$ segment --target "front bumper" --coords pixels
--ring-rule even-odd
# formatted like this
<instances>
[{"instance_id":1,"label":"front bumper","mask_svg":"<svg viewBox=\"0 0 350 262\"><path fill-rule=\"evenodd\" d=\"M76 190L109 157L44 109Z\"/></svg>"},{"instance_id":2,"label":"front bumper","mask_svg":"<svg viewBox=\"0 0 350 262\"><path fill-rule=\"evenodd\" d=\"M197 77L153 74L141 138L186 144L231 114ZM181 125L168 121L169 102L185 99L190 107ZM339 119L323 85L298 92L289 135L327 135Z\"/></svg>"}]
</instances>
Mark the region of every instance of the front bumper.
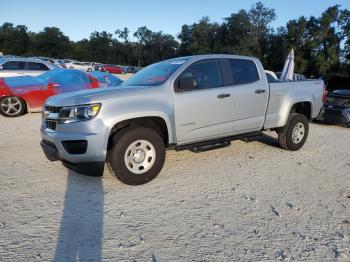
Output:
<instances>
[{"instance_id":1,"label":"front bumper","mask_svg":"<svg viewBox=\"0 0 350 262\"><path fill-rule=\"evenodd\" d=\"M350 126L350 108L343 108L331 105L325 105L324 107L324 111L323 120L324 122L337 124L348 125Z\"/></svg>"},{"instance_id":2,"label":"front bumper","mask_svg":"<svg viewBox=\"0 0 350 262\"><path fill-rule=\"evenodd\" d=\"M91 175L99 175L103 174L103 169L106 156L109 133L109 129L105 127L102 121L98 119L92 119L94 120L60 125L58 125L55 131L47 128L44 123L41 127L41 133L42 141L40 143L46 157L51 161L61 161L69 168L81 173ZM76 147L76 143L80 144L84 148Z\"/></svg>"}]
</instances>

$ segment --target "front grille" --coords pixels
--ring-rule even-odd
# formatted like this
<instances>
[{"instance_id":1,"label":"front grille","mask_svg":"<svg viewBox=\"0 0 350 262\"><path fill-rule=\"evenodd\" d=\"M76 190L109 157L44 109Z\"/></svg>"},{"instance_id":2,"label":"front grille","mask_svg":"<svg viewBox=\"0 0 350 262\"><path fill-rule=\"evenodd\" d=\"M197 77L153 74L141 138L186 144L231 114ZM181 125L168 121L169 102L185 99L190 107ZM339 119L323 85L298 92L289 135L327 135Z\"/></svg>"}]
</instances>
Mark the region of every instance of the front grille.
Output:
<instances>
[{"instance_id":1,"label":"front grille","mask_svg":"<svg viewBox=\"0 0 350 262\"><path fill-rule=\"evenodd\" d=\"M46 128L50 129L54 131L56 130L58 121L57 120L53 120L47 119L45 120Z\"/></svg>"},{"instance_id":2,"label":"front grille","mask_svg":"<svg viewBox=\"0 0 350 262\"><path fill-rule=\"evenodd\" d=\"M350 105L350 99L348 98L333 96L335 97L331 96L329 97L327 102L330 104L338 106L345 106L349 107Z\"/></svg>"},{"instance_id":3,"label":"front grille","mask_svg":"<svg viewBox=\"0 0 350 262\"><path fill-rule=\"evenodd\" d=\"M45 111L51 113L59 113L62 108L62 107L49 106L45 106Z\"/></svg>"},{"instance_id":4,"label":"front grille","mask_svg":"<svg viewBox=\"0 0 350 262\"><path fill-rule=\"evenodd\" d=\"M59 114L60 110L61 112L62 107L51 106L47 105L44 109L44 118L46 117L50 117L50 114ZM46 128L50 129L54 131L56 130L58 122L58 119L52 118L54 119L48 118L47 118L43 120L45 120L45 124Z\"/></svg>"},{"instance_id":5,"label":"front grille","mask_svg":"<svg viewBox=\"0 0 350 262\"><path fill-rule=\"evenodd\" d=\"M343 115L342 111L329 109L326 109L324 116L324 120L327 122L338 122L343 123L348 121L348 119Z\"/></svg>"}]
</instances>

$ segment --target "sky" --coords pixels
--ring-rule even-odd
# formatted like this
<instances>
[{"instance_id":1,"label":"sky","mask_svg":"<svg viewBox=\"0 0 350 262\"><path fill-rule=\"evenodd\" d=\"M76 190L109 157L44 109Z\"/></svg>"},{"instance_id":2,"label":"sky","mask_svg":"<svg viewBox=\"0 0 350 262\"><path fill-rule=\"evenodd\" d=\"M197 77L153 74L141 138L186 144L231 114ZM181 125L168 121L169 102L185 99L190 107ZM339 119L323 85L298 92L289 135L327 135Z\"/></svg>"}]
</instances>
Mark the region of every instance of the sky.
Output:
<instances>
[{"instance_id":1,"label":"sky","mask_svg":"<svg viewBox=\"0 0 350 262\"><path fill-rule=\"evenodd\" d=\"M112 33L127 26L132 33L139 27L146 26L153 31L162 31L176 36L180 32L182 24L192 24L204 16L208 16L212 22L222 22L224 18L241 9L249 9L257 0L132 0L37 0L0 0L0 24L7 22L26 25L30 31L37 32L48 26L54 26L59 28L74 41L89 37L93 31L106 31ZM261 0L267 7L274 8L278 18L272 23L272 27L285 26L288 21L303 16L319 16L326 8L338 4L343 8L350 9L350 0ZM130 40L133 40L132 34L130 34Z\"/></svg>"}]
</instances>

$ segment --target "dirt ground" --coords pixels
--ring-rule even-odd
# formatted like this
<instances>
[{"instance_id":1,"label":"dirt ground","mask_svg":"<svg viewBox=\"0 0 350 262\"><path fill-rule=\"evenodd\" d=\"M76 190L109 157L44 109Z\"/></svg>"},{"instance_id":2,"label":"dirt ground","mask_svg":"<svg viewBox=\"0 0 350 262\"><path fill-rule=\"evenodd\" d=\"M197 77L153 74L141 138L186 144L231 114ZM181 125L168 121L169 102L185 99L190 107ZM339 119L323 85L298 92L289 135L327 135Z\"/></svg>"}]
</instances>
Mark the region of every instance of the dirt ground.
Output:
<instances>
[{"instance_id":1,"label":"dirt ground","mask_svg":"<svg viewBox=\"0 0 350 262\"><path fill-rule=\"evenodd\" d=\"M332 126L311 125L309 140L300 152L290 152L279 149L275 139L268 136L252 142L235 141L230 147L202 153L167 151L166 165L160 175L151 183L136 187L126 186L115 179L106 171L102 178L87 177L68 170L58 162L49 162L44 156L39 145L40 139L40 114L28 114L20 118L12 119L0 117L0 261L194 261L233 261L237 260L252 261L300 260L315 261L350 261L350 129Z\"/></svg>"}]
</instances>

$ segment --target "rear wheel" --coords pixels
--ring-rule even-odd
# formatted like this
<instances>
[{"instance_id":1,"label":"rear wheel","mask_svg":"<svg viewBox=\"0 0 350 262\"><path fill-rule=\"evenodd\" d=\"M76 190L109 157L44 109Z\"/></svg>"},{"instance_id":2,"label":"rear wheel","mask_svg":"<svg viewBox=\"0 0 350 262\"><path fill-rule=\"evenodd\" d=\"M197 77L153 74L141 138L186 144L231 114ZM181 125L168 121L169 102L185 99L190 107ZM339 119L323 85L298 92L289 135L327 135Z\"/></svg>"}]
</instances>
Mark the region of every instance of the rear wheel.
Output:
<instances>
[{"instance_id":1,"label":"rear wheel","mask_svg":"<svg viewBox=\"0 0 350 262\"><path fill-rule=\"evenodd\" d=\"M112 175L114 176L124 183L130 185L140 185L149 182L157 176L163 167L165 159L165 146L162 138L155 130L145 127L128 127L116 134L113 138L113 145L108 155L107 161L107 165Z\"/></svg>"},{"instance_id":2,"label":"rear wheel","mask_svg":"<svg viewBox=\"0 0 350 262\"><path fill-rule=\"evenodd\" d=\"M292 113L289 117L285 126L278 131L278 137L279 143L281 147L288 150L295 151L299 150L305 143L308 135L309 129L309 122L305 115L297 113Z\"/></svg>"},{"instance_id":3,"label":"rear wheel","mask_svg":"<svg viewBox=\"0 0 350 262\"><path fill-rule=\"evenodd\" d=\"M88 67L87 72L92 72L92 70L93 69L89 68Z\"/></svg>"},{"instance_id":4,"label":"rear wheel","mask_svg":"<svg viewBox=\"0 0 350 262\"><path fill-rule=\"evenodd\" d=\"M20 98L15 96L8 96L10 97L5 97L0 99L0 114L1 114L7 117L16 117L20 116L24 114L26 110L26 105L23 99Z\"/></svg>"}]
</instances>

